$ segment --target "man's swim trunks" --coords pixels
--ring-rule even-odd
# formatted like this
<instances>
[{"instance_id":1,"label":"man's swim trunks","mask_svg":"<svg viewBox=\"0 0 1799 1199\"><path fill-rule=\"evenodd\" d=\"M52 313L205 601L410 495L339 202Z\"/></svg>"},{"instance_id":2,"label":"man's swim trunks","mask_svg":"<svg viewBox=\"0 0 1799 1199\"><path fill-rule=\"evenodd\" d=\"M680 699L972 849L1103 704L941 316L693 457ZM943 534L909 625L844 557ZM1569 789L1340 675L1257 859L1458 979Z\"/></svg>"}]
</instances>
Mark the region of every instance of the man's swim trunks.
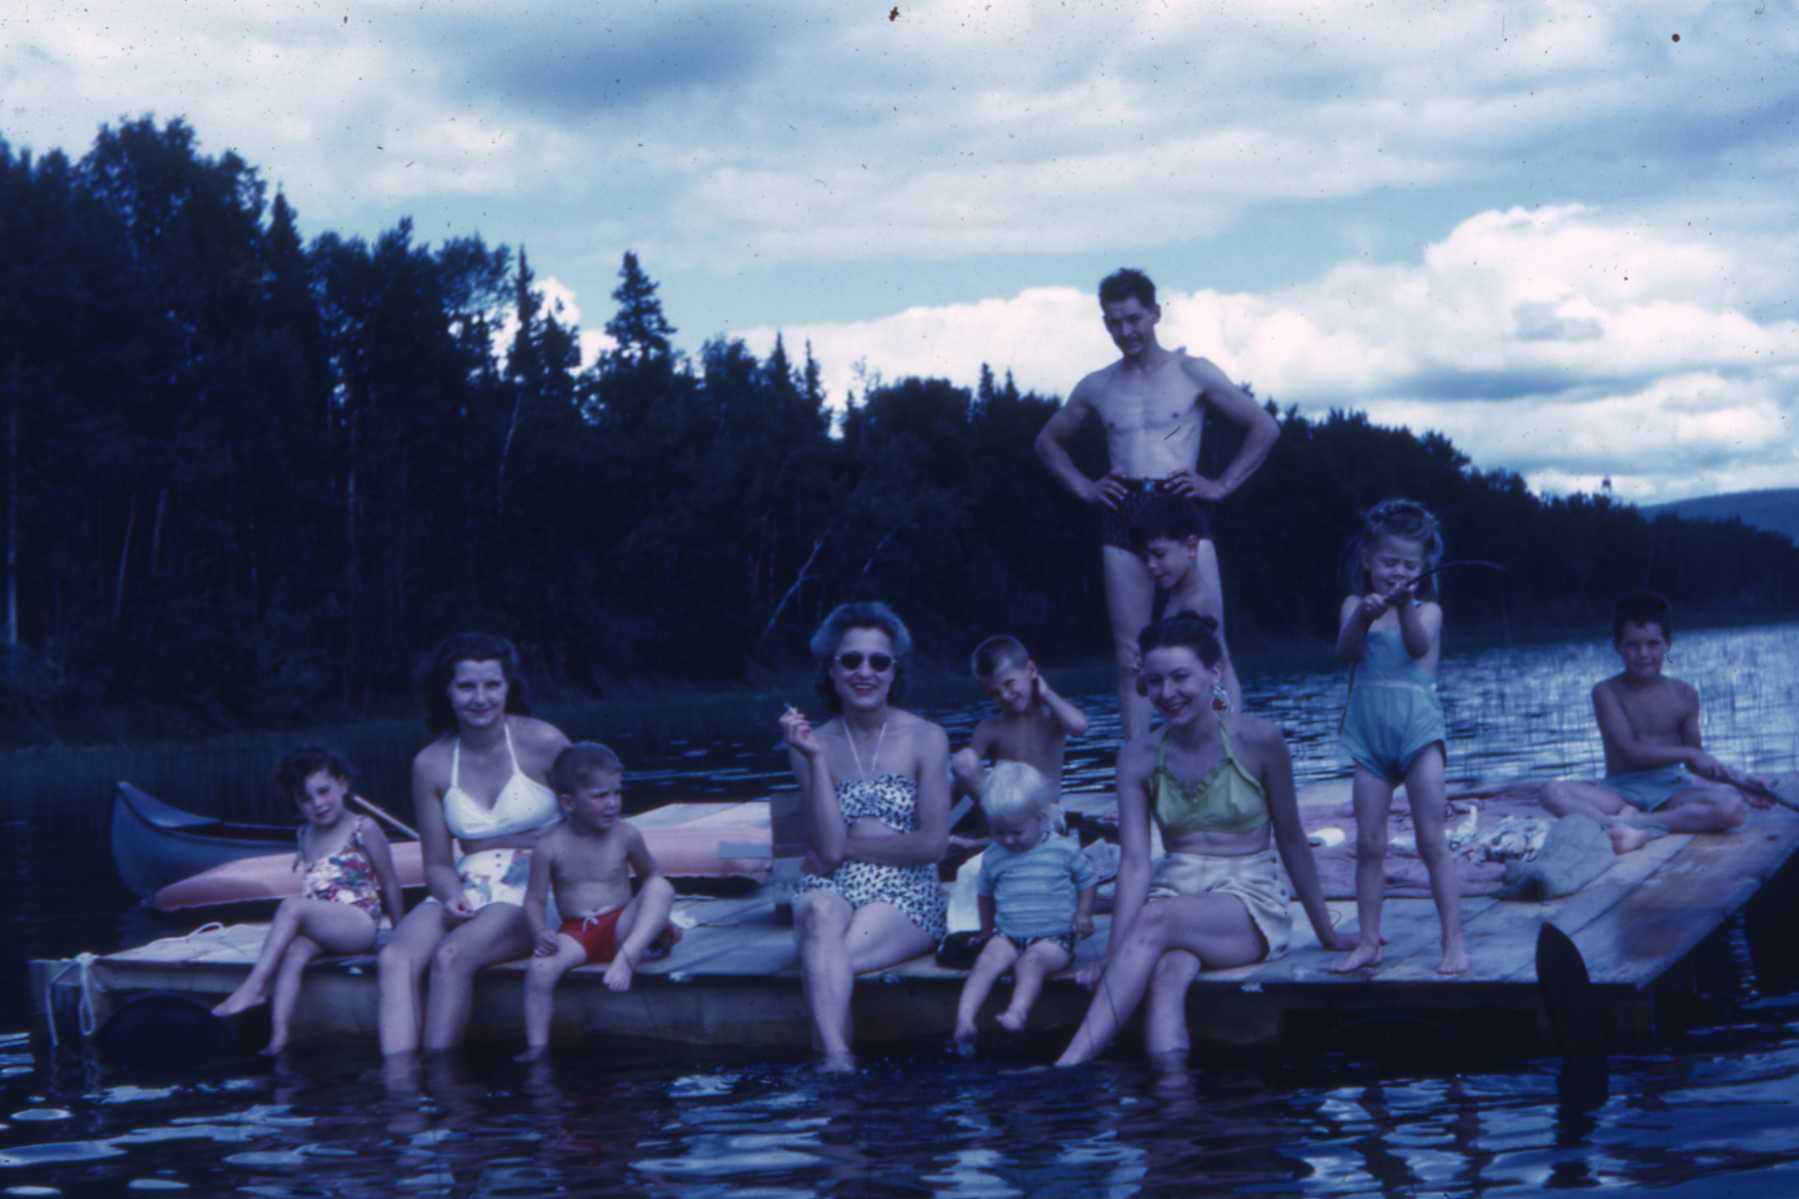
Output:
<instances>
[{"instance_id":1,"label":"man's swim trunks","mask_svg":"<svg viewBox=\"0 0 1799 1199\"><path fill-rule=\"evenodd\" d=\"M1163 493L1164 480L1127 478L1118 478L1128 491L1116 508L1100 507L1100 532L1102 545L1131 550L1131 525L1148 498ZM1185 501L1193 507L1203 541L1212 537L1209 505L1189 498Z\"/></svg>"},{"instance_id":2,"label":"man's swim trunks","mask_svg":"<svg viewBox=\"0 0 1799 1199\"><path fill-rule=\"evenodd\" d=\"M1629 804L1646 813L1652 812L1666 803L1675 794L1693 785L1693 781L1683 764L1675 764L1664 767L1608 774L1602 781L1603 786L1615 792Z\"/></svg>"}]
</instances>

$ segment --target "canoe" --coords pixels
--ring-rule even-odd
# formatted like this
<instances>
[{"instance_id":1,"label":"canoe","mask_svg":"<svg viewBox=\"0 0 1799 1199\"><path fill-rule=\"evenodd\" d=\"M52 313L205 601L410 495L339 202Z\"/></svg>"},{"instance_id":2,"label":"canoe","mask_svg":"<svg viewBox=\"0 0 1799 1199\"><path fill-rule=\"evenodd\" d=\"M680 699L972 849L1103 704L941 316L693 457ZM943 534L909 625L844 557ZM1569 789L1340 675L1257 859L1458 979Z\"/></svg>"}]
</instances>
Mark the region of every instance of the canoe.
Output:
<instances>
[{"instance_id":1,"label":"canoe","mask_svg":"<svg viewBox=\"0 0 1799 1199\"><path fill-rule=\"evenodd\" d=\"M118 784L111 816L110 839L115 866L120 877L135 894L146 900L169 884L238 859L290 850L295 843L295 826L234 822L196 814L173 807L123 780Z\"/></svg>"},{"instance_id":2,"label":"canoe","mask_svg":"<svg viewBox=\"0 0 1799 1199\"><path fill-rule=\"evenodd\" d=\"M660 870L673 879L743 879L757 884L766 881L772 868L767 803L746 801L733 803L675 803L629 819L640 829ZM279 852L238 858L160 887L149 897L150 907L166 912L277 900L300 893L301 873L294 869L295 854L291 844ZM419 843L406 840L392 845L396 871L403 887L419 887L425 882Z\"/></svg>"}]
</instances>

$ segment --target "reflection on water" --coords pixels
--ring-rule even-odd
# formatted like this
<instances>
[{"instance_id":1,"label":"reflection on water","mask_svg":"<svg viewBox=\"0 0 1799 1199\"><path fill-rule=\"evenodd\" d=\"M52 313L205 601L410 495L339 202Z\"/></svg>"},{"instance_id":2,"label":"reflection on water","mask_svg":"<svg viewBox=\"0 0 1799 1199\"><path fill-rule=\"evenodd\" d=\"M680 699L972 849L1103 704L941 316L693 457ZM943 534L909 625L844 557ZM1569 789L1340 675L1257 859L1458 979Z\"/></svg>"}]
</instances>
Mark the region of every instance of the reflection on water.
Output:
<instances>
[{"instance_id":1,"label":"reflection on water","mask_svg":"<svg viewBox=\"0 0 1799 1199\"><path fill-rule=\"evenodd\" d=\"M316 1047L272 1065L249 1063L166 1079L124 1077L80 1054L37 1063L23 1035L0 1036L0 1194L139 1193L522 1195L623 1192L656 1195L928 1194L994 1196L1238 1193L1315 1195L1536 1194L1558 1187L1674 1187L1682 1194L1799 1193L1799 1138L1789 1107L1799 1076L1799 1005L1786 920L1767 912L1735 926L1701 972L1697 1025L1663 1053L1618 1060L1598 1086L1570 1086L1550 1060L1517 1058L1502 1047L1393 1062L1371 1043L1219 1063L1157 1076L1131 1057L1064 1074L1022 1067L1034 1059L970 1063L931 1052L872 1060L852 1078L823 1078L801 1062L689 1058L594 1042L535 1069L480 1055L429 1064L380 1063L369 1045ZM1457 778L1600 772L1586 692L1616 661L1600 644L1501 649L1445 663L1442 682ZM10 819L15 852L0 879L0 899L12 922L0 1019L17 1029L27 1018L21 959L143 939L151 930L119 921L126 904L99 838L81 823ZM1799 767L1799 629L1683 634L1669 669L1701 686L1707 743L1730 762L1768 772ZM788 784L771 729L753 728L712 743L627 747L638 794L757 795ZM1334 736L1344 681L1335 672L1251 681L1250 706L1287 729L1303 781L1344 775ZM1105 791L1118 728L1110 698L1089 696L1094 735L1070 747L1070 788ZM982 710L933 714L960 740Z\"/></svg>"}]
</instances>

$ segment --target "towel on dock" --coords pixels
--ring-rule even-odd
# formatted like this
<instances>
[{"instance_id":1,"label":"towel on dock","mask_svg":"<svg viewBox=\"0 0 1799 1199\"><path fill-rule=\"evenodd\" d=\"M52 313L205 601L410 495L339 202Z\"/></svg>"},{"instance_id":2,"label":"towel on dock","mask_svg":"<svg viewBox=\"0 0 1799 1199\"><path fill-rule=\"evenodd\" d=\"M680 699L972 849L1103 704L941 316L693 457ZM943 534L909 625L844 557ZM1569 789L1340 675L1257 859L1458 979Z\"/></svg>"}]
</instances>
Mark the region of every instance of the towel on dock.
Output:
<instances>
[{"instance_id":1,"label":"towel on dock","mask_svg":"<svg viewBox=\"0 0 1799 1199\"><path fill-rule=\"evenodd\" d=\"M1507 868L1498 894L1504 898L1537 901L1561 897L1576 891L1608 868L1615 855L1610 839L1598 822L1584 815L1572 814L1560 818L1551 825L1541 848L1533 859L1514 861Z\"/></svg>"}]
</instances>

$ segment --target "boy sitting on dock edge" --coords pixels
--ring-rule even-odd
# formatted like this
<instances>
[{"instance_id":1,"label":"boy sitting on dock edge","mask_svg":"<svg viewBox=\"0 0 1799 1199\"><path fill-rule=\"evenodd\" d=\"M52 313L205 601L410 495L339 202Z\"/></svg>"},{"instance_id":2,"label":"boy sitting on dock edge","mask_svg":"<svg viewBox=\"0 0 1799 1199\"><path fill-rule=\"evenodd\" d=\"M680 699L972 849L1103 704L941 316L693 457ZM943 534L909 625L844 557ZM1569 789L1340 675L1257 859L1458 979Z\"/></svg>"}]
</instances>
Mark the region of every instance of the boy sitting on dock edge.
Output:
<instances>
[{"instance_id":1,"label":"boy sitting on dock edge","mask_svg":"<svg viewBox=\"0 0 1799 1199\"><path fill-rule=\"evenodd\" d=\"M1618 599L1614 613L1614 645L1624 669L1593 687L1592 702L1604 749L1606 776L1598 782L1556 781L1545 786L1542 805L1557 816L1578 812L1590 816L1606 828L1616 853L1629 852L1666 833L1723 833L1739 827L1745 821L1744 797L1760 808L1772 802L1741 786L1737 775L1701 747L1700 702L1695 687L1661 672L1672 637L1670 604L1661 594L1638 590ZM1744 779L1752 786L1767 786L1756 779Z\"/></svg>"},{"instance_id":2,"label":"boy sitting on dock edge","mask_svg":"<svg viewBox=\"0 0 1799 1199\"><path fill-rule=\"evenodd\" d=\"M661 875L641 832L622 817L622 763L614 751L594 742L579 742L563 749L552 764L551 777L565 820L539 838L534 849L524 907L535 950L526 973L524 1004L527 1048L518 1060L535 1060L547 1050L555 986L570 969L589 963L610 962L603 981L613 992L629 990L634 970L654 944L665 947L679 937L669 920L674 896L672 885ZM552 929L546 910L552 889L562 924ZM636 897L631 896L631 873L641 881Z\"/></svg>"}]
</instances>

